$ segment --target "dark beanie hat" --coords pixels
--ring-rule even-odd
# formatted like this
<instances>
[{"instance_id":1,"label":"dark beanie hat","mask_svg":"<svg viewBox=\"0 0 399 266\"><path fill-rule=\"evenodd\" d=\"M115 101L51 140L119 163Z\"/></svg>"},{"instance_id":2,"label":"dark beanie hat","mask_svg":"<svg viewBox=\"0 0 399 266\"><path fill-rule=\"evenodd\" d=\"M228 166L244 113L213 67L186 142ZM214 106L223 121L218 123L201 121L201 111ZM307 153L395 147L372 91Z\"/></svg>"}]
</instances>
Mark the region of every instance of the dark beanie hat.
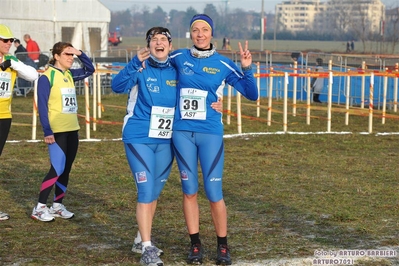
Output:
<instances>
[{"instance_id":1,"label":"dark beanie hat","mask_svg":"<svg viewBox=\"0 0 399 266\"><path fill-rule=\"evenodd\" d=\"M213 22L211 18L208 15L204 14L197 14L193 16L190 22L190 29L192 28L194 23L200 21L204 22L210 27L213 37Z\"/></svg>"}]
</instances>

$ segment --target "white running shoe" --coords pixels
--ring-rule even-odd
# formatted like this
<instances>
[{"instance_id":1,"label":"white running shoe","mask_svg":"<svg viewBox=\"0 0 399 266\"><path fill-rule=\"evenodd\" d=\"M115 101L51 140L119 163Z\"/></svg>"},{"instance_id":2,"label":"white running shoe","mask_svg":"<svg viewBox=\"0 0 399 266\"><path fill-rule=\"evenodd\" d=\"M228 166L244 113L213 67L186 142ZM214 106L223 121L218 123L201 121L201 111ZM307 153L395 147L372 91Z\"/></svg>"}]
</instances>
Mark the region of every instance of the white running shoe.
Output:
<instances>
[{"instance_id":1,"label":"white running shoe","mask_svg":"<svg viewBox=\"0 0 399 266\"><path fill-rule=\"evenodd\" d=\"M8 214L0 211L0 220L8 220L10 217Z\"/></svg>"},{"instance_id":2,"label":"white running shoe","mask_svg":"<svg viewBox=\"0 0 399 266\"><path fill-rule=\"evenodd\" d=\"M157 250L156 249L154 246L149 246L147 247L146 247L144 252L141 257L140 262L141 265L152 266L162 266L164 265L162 260L161 260L157 254Z\"/></svg>"},{"instance_id":3,"label":"white running shoe","mask_svg":"<svg viewBox=\"0 0 399 266\"><path fill-rule=\"evenodd\" d=\"M32 213L31 218L41 221L46 222L50 222L55 220L53 216L51 214L50 216L49 210L47 206L44 206L38 209L37 210L37 205L35 208L34 206Z\"/></svg>"},{"instance_id":4,"label":"white running shoe","mask_svg":"<svg viewBox=\"0 0 399 266\"><path fill-rule=\"evenodd\" d=\"M54 216L52 217L57 217L65 219L70 219L74 217L74 213L68 211L63 204L59 204L59 206L55 208L51 207L49 211L50 215Z\"/></svg>"},{"instance_id":5,"label":"white running shoe","mask_svg":"<svg viewBox=\"0 0 399 266\"><path fill-rule=\"evenodd\" d=\"M142 242L138 242L140 243L134 243L132 247L131 251L135 253L142 254ZM160 256L164 254L163 250L162 250L158 248L152 243L152 247L154 247L158 256Z\"/></svg>"}]
</instances>

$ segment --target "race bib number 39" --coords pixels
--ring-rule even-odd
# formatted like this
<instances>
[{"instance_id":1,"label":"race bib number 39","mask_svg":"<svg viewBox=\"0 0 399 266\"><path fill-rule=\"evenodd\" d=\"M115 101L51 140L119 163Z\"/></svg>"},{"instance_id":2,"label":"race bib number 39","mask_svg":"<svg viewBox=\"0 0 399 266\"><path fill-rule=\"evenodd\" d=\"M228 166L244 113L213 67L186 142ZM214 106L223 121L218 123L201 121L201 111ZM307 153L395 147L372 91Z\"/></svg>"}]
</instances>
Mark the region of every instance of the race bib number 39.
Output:
<instances>
[{"instance_id":1,"label":"race bib number 39","mask_svg":"<svg viewBox=\"0 0 399 266\"><path fill-rule=\"evenodd\" d=\"M180 100L179 104L181 117L182 119L201 120L206 120L206 100L208 92L202 90L189 88L185 88L181 89Z\"/></svg>"},{"instance_id":2,"label":"race bib number 39","mask_svg":"<svg viewBox=\"0 0 399 266\"><path fill-rule=\"evenodd\" d=\"M170 108L157 106L153 106L151 112L150 126L149 133L149 137L154 138L170 139L172 136L173 122L174 118L175 108Z\"/></svg>"},{"instance_id":3,"label":"race bib number 39","mask_svg":"<svg viewBox=\"0 0 399 266\"><path fill-rule=\"evenodd\" d=\"M61 88L62 100L62 113L70 114L74 114L77 113L78 107L77 105L76 92L75 88Z\"/></svg>"}]
</instances>

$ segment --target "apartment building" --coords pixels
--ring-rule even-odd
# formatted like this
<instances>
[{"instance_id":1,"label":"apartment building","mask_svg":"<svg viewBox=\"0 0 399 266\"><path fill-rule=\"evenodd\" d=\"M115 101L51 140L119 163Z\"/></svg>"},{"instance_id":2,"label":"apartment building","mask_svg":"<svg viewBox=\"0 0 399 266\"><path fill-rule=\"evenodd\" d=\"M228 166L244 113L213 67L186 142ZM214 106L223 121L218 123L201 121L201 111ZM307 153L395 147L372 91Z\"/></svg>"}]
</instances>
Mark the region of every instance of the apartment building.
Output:
<instances>
[{"instance_id":1,"label":"apartment building","mask_svg":"<svg viewBox=\"0 0 399 266\"><path fill-rule=\"evenodd\" d=\"M329 0L325 1L315 0L288 0L276 5L276 29L281 30L295 32L309 30L320 32L324 32L333 30L339 32L346 32L359 27L366 28L368 32L377 33L380 31L381 22L384 21L385 5L379 0Z\"/></svg>"},{"instance_id":2,"label":"apartment building","mask_svg":"<svg viewBox=\"0 0 399 266\"><path fill-rule=\"evenodd\" d=\"M288 0L276 5L276 25L277 29L287 31L291 31L293 32L307 30L313 28L313 24L316 16L320 10L324 10L324 4L318 0Z\"/></svg>"}]
</instances>

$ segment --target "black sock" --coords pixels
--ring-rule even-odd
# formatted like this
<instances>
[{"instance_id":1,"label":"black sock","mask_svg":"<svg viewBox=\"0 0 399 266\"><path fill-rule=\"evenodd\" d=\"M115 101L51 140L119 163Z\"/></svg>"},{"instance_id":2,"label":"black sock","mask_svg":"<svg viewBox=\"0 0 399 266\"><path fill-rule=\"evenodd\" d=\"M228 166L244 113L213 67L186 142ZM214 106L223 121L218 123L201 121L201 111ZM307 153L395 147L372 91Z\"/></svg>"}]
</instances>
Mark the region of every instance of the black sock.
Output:
<instances>
[{"instance_id":1,"label":"black sock","mask_svg":"<svg viewBox=\"0 0 399 266\"><path fill-rule=\"evenodd\" d=\"M194 233L196 234L190 234L191 244L192 245L197 244L201 244L200 238L199 237L199 233Z\"/></svg>"},{"instance_id":2,"label":"black sock","mask_svg":"<svg viewBox=\"0 0 399 266\"><path fill-rule=\"evenodd\" d=\"M217 240L218 246L224 244L222 245L227 245L227 236L223 237L221 237L217 236Z\"/></svg>"}]
</instances>

